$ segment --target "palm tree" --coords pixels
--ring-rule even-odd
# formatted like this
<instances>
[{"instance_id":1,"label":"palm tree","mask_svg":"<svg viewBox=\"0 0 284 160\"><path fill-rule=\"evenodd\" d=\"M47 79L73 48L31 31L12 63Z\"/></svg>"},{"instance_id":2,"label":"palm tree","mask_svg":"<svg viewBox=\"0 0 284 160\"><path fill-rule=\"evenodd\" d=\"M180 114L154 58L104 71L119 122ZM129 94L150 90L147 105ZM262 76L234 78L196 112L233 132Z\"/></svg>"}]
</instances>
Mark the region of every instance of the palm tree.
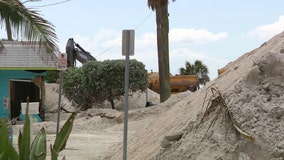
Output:
<instances>
[{"instance_id":1,"label":"palm tree","mask_svg":"<svg viewBox=\"0 0 284 160\"><path fill-rule=\"evenodd\" d=\"M183 75L191 75L196 74L194 68L194 67L190 62L186 61L185 66L185 68L182 67L178 70L180 70L180 74Z\"/></svg>"},{"instance_id":2,"label":"palm tree","mask_svg":"<svg viewBox=\"0 0 284 160\"><path fill-rule=\"evenodd\" d=\"M0 21L5 22L6 32L7 30L7 36L8 40L13 40L12 37L12 31L15 31L17 35L21 35L22 36L29 41L34 42L39 41L40 45L44 45L48 53L55 53L59 51L59 49L56 43L57 42L57 38L53 24L46 20L39 16L41 15L37 12L37 11L26 8L21 1L17 0L0 0Z\"/></svg>"},{"instance_id":3,"label":"palm tree","mask_svg":"<svg viewBox=\"0 0 284 160\"><path fill-rule=\"evenodd\" d=\"M199 80L199 84L201 85L205 85L206 83L210 81L210 79L208 75L209 72L207 66L203 64L200 60L196 60L194 63L194 64L189 63L191 62L186 61L185 66L185 68L182 67L178 70L180 70L180 74L183 75L198 75Z\"/></svg>"},{"instance_id":4,"label":"palm tree","mask_svg":"<svg viewBox=\"0 0 284 160\"><path fill-rule=\"evenodd\" d=\"M169 30L168 11L168 0L148 0L148 7L156 11L156 15L157 35L158 55L159 72L160 92L160 102L164 102L165 101L170 97L171 93L170 84L169 59L169 55L168 34ZM173 0L174 3L175 0Z\"/></svg>"}]
</instances>

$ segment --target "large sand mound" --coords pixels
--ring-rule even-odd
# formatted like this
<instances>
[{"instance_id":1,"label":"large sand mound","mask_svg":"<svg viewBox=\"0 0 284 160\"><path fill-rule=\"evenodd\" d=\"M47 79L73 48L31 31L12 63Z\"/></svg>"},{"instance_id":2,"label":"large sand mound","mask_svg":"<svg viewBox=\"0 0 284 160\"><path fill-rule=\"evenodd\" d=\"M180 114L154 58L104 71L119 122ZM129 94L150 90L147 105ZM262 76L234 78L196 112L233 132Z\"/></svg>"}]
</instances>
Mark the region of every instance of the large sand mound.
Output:
<instances>
[{"instance_id":1,"label":"large sand mound","mask_svg":"<svg viewBox=\"0 0 284 160\"><path fill-rule=\"evenodd\" d=\"M128 160L144 160L148 159L157 160L261 160L284 160L284 56L284 31L265 43L258 48L245 54L233 62L228 64L224 73L199 90L193 93L188 92L172 95L165 103L159 103L159 95L149 89L147 95L143 93L132 93L129 100ZM72 132L67 143L66 149L59 154L61 158L64 154L70 160L122 159L123 121L123 109L124 103L123 99L116 101L117 110L110 109L110 104L107 103L99 108L95 107L86 111L81 111L76 118ZM58 94L58 84L46 84L47 106L48 106L47 121L40 123L34 123L34 135L43 126L47 129L48 144L54 142L56 126ZM66 110L76 110L73 104L63 97L62 99ZM60 127L70 114L62 111ZM145 108L146 97L156 105ZM14 145L17 146L17 131L14 131ZM21 130L22 125L15 125L14 130ZM233 124L238 126L239 131L234 128Z\"/></svg>"},{"instance_id":2,"label":"large sand mound","mask_svg":"<svg viewBox=\"0 0 284 160\"><path fill-rule=\"evenodd\" d=\"M226 160L230 159L249 160L253 159L262 160L272 159L277 160L284 159L284 89L284 53L279 53L284 45L284 33L281 33L254 50L245 54L238 59L227 66L227 71L198 91L189 95L182 100L176 103L167 111L156 117L156 119L144 124L142 128L132 133L128 143L128 158L132 160L151 159L163 160L182 159L186 160L191 159L206 160L211 159ZM221 104L216 102L204 121L202 126L198 128L207 105L214 98L212 94L212 88L218 90L223 96L234 121L239 124L239 128L247 134L251 138L246 138L234 129L229 121L222 118L223 113L216 117L218 113L217 107ZM105 159L121 159L121 144L115 147L116 153ZM214 125L211 123L216 116Z\"/></svg>"}]
</instances>

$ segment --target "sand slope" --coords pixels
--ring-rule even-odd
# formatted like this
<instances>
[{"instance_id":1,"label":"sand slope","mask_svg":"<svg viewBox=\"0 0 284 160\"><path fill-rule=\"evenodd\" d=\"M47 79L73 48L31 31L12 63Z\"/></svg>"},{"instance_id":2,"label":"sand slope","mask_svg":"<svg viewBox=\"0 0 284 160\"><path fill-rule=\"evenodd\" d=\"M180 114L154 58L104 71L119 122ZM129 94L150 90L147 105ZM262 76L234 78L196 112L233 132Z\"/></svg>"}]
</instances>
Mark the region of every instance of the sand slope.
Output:
<instances>
[{"instance_id":1,"label":"sand slope","mask_svg":"<svg viewBox=\"0 0 284 160\"><path fill-rule=\"evenodd\" d=\"M254 50L245 54L227 66L227 71L198 91L189 95L182 100L172 105L168 111L158 116L152 121L143 124L143 128L139 129L129 137L128 158L132 160L151 159L197 159L201 160L208 159L243 159L247 160L252 159L284 159L284 107L283 103L284 99L284 67L284 53L279 53L284 45L284 33L281 33ZM200 122L206 106L212 98L211 88L217 89L225 98L229 111L233 114L233 118L239 125L241 129L254 138L254 141L247 140L228 125L228 121L223 121L221 116L216 120L215 125L208 130L213 117L217 114L213 109L201 128L196 128ZM117 152L106 159L121 159L121 150L117 150ZM165 142L169 136L174 136L177 135L182 135L180 139L172 141Z\"/></svg>"},{"instance_id":2,"label":"sand slope","mask_svg":"<svg viewBox=\"0 0 284 160\"><path fill-rule=\"evenodd\" d=\"M144 160L148 159L155 160L235 160L284 160L284 59L284 53L279 52L284 46L284 33L280 33L256 49L243 55L226 66L226 71L220 76L210 82L204 87L194 93L188 92L172 95L165 103L159 103L159 95L148 89L148 99L157 105L145 109L146 99L146 93L132 93L129 99L129 104L128 159L133 160ZM105 159L110 160L122 159L123 121L123 108L124 104L123 99L116 101L117 110L110 109L110 105L107 103L99 108L95 108L79 113L74 122L74 126L65 150L60 153L61 158L64 154L68 160L82 159L87 160ZM48 121L34 124L34 135L42 127L46 128L48 135L48 146L54 142L56 127L58 92L58 84L46 84L46 90L48 110ZM219 110L224 105L216 98L222 96L230 114L232 115L231 120L224 118L226 111ZM67 110L76 110L72 103L63 97L62 100ZM246 138L232 127L232 121L238 124L239 128L251 138ZM22 124L14 127L14 145L17 146L17 130L21 130ZM61 111L61 126L70 114ZM211 107L205 114L206 107Z\"/></svg>"}]
</instances>

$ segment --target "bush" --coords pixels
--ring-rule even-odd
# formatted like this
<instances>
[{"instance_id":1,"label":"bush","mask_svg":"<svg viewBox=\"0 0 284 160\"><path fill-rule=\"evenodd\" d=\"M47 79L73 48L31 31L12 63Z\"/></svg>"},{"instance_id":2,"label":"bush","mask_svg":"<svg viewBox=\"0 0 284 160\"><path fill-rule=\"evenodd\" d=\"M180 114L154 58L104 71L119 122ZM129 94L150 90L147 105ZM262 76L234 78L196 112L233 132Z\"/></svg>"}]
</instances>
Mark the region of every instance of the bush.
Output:
<instances>
[{"instance_id":1,"label":"bush","mask_svg":"<svg viewBox=\"0 0 284 160\"><path fill-rule=\"evenodd\" d=\"M64 74L62 85L64 95L70 100L76 103L77 104L82 104L82 102L85 102L89 95L85 93L85 90L82 83L82 77L83 79L82 72L82 68L79 68L76 67L72 68L68 68Z\"/></svg>"},{"instance_id":2,"label":"bush","mask_svg":"<svg viewBox=\"0 0 284 160\"><path fill-rule=\"evenodd\" d=\"M56 83L59 78L59 72L57 71L47 71L47 74L44 79L49 83Z\"/></svg>"},{"instance_id":3,"label":"bush","mask_svg":"<svg viewBox=\"0 0 284 160\"><path fill-rule=\"evenodd\" d=\"M90 61L84 64L81 68L81 70L75 69L71 69L67 71L63 80L63 92L69 100L75 101L83 111L91 107L93 103L101 103L106 100L110 102L113 109L115 108L114 104L114 100L120 98L124 94L125 72L125 60L106 60L101 62L97 61ZM130 65L129 82L129 90L132 91L139 91L137 90L145 91L147 87L147 82L148 78L146 69L144 64L135 60L130 60L129 65Z\"/></svg>"}]
</instances>

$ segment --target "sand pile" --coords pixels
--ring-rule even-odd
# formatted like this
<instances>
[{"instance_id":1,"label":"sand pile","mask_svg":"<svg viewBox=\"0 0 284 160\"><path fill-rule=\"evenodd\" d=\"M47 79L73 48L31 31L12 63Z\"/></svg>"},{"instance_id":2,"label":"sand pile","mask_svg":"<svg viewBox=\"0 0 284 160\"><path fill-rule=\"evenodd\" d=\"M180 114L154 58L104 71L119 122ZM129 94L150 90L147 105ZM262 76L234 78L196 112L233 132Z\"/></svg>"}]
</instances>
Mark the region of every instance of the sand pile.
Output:
<instances>
[{"instance_id":1,"label":"sand pile","mask_svg":"<svg viewBox=\"0 0 284 160\"><path fill-rule=\"evenodd\" d=\"M148 159L154 159L159 160L170 159L194 159L202 160L206 159L243 160L277 160L284 159L284 87L284 53L281 53L284 46L284 33L281 33L265 43L257 49L245 54L241 57L227 66L227 71L198 91L189 95L182 100L176 103L167 111L159 115L156 119L144 124L142 128L131 134L129 139L128 154L128 158L133 160ZM248 136L246 137L241 134L232 127L232 122L224 118L224 114L220 114L217 108L221 106L220 102L215 101L201 126L199 125L204 116L205 109L209 103L216 98L217 92L212 92L212 88L217 90L224 98L229 111L232 115L232 119L238 124L240 129ZM104 159L121 159L121 144L116 146L116 153Z\"/></svg>"},{"instance_id":2,"label":"sand pile","mask_svg":"<svg viewBox=\"0 0 284 160\"><path fill-rule=\"evenodd\" d=\"M129 97L128 159L135 160L144 160L148 159L157 160L261 160L284 160L284 154L284 49L284 31L265 43L258 48L245 54L233 62L228 64L224 73L194 93L188 92L172 95L165 103L159 103L159 95L148 89L148 94L136 92ZM122 159L123 117L124 102L123 97L115 102L117 110L112 110L109 103L80 112L74 122L74 126L65 150L59 156L65 155L67 160L85 159L83 160ZM36 132L44 125L48 134L48 143L54 143L56 126L58 94L58 84L46 84L47 108L48 121L33 124ZM66 98L62 97L64 108L71 111L77 109ZM62 112L60 126L71 113ZM145 108L146 99L157 105ZM22 126L18 125L13 127L20 130Z\"/></svg>"},{"instance_id":3,"label":"sand pile","mask_svg":"<svg viewBox=\"0 0 284 160\"><path fill-rule=\"evenodd\" d=\"M203 114L197 116L196 120L188 124L188 126L181 131L182 137L177 141L172 142L172 144L163 148L153 159L240 159L244 160L255 159L262 160L283 159L284 155L284 102L284 54L270 52L250 69L248 73L234 88L234 89L223 95L229 110L232 114L234 120L238 123L240 128L252 138L245 137L234 129L228 120L224 119L223 114L219 114L214 126L208 127L218 113L217 108L219 104L216 101L215 107L208 113L206 121L201 128L197 128ZM164 145L161 142L160 146Z\"/></svg>"},{"instance_id":4,"label":"sand pile","mask_svg":"<svg viewBox=\"0 0 284 160\"><path fill-rule=\"evenodd\" d=\"M148 88L147 92L140 92L140 91L133 93L129 93L129 99L128 97L129 103L129 110L140 108L144 108L146 104L146 101L150 101L154 104L158 104L160 100L159 95L155 92L149 89ZM57 111L58 107L59 89L59 85L55 83L46 83L45 85L47 112L48 113L58 112ZM62 105L65 109L69 111L73 111L77 110L74 103L70 102L62 93L61 101ZM117 100L114 101L116 110L120 110L119 111L123 110L124 104L124 97L122 97ZM107 109L111 108L111 106L110 102L106 102L102 104L94 104L93 108L98 108Z\"/></svg>"}]
</instances>

